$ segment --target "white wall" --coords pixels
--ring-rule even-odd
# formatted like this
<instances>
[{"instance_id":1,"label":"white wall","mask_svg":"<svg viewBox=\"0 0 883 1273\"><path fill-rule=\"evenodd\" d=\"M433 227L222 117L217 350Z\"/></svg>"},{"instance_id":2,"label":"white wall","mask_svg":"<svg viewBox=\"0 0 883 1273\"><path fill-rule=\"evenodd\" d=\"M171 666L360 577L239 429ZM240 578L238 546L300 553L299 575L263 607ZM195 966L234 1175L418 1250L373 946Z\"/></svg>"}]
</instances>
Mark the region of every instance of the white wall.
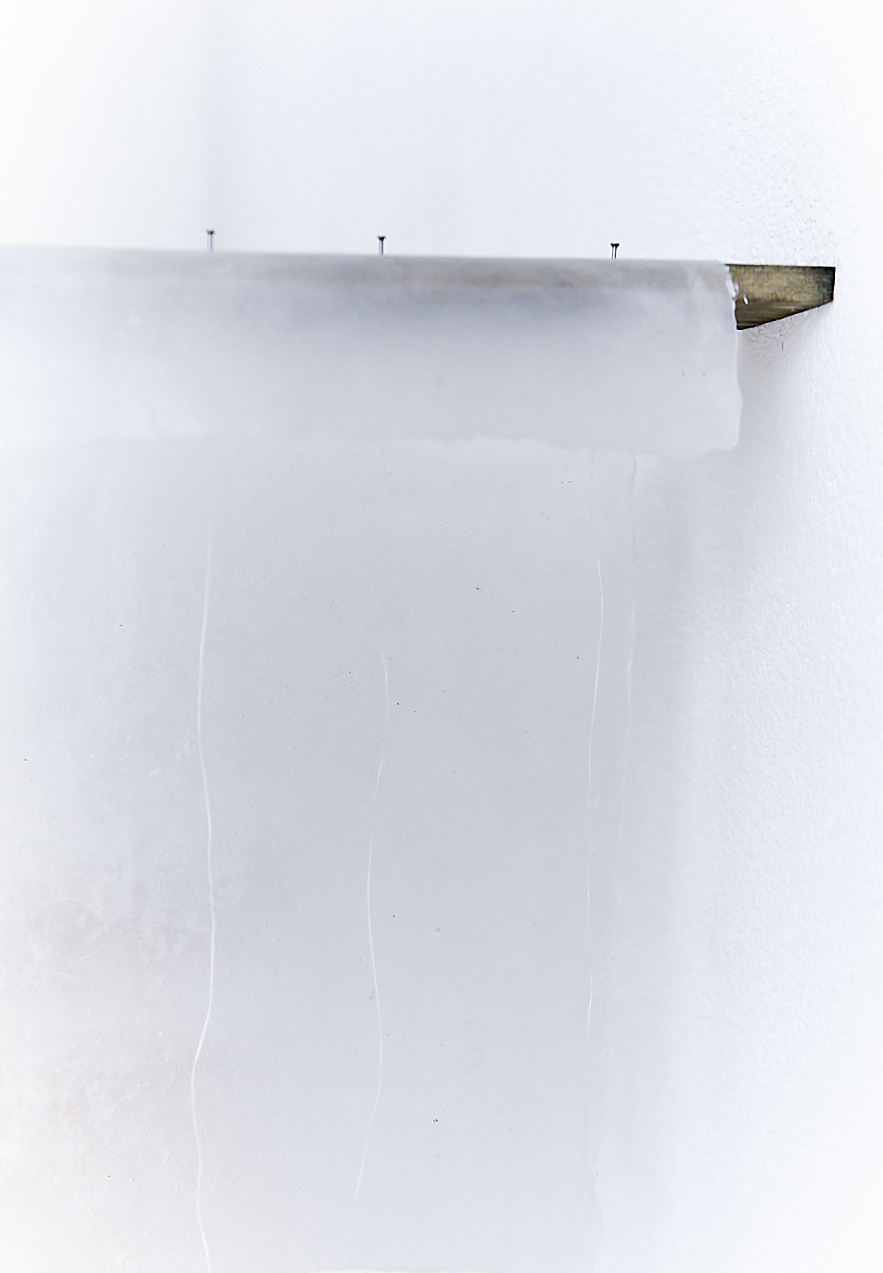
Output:
<instances>
[{"instance_id":1,"label":"white wall","mask_svg":"<svg viewBox=\"0 0 883 1273\"><path fill-rule=\"evenodd\" d=\"M215 6L20 4L4 19L0 238L9 241L196 247L211 223L220 249L371 251L380 232L393 252L603 256L616 238L624 255L836 264L838 296L833 307L742 336L743 442L735 452L676 469L642 460L636 477L637 561L632 791L622 850L602 864L616 898L614 986L644 1024L629 1037L611 1028L603 1043L610 1075L607 1136L595 1171L604 1230L600 1270L872 1270L880 1263L883 1118L881 1071L883 674L881 670L881 329L879 21L864 4L684 3L319 3L286 5L258 2Z\"/></svg>"},{"instance_id":2,"label":"white wall","mask_svg":"<svg viewBox=\"0 0 883 1273\"><path fill-rule=\"evenodd\" d=\"M842 247L845 222L835 198L870 147L872 66L862 60L874 42L861 6L736 3L621 4L368 0L143 3L12 0L3 19L0 138L4 185L0 214L0 241L198 248L209 224L228 248L293 251L374 251L376 233L387 233L389 251L534 255L606 255L612 238L631 256L827 260Z\"/></svg>"}]
</instances>

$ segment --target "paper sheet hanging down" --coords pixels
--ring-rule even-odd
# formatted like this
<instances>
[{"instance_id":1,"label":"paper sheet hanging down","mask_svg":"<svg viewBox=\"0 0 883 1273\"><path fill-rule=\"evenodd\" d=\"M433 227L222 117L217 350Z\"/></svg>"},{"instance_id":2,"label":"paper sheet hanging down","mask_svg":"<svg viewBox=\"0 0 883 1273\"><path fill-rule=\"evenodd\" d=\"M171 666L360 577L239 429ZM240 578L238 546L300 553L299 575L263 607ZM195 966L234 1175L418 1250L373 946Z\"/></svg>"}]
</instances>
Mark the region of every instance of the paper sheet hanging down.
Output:
<instances>
[{"instance_id":1,"label":"paper sheet hanging down","mask_svg":"<svg viewBox=\"0 0 883 1273\"><path fill-rule=\"evenodd\" d=\"M599 447L676 456L736 445L739 423L732 290L727 267L716 263L496 260L372 257L261 257L212 254L11 250L0 252L0 394L5 438L16 442L77 437L301 435L316 430L363 438L492 436L536 439L572 448Z\"/></svg>"},{"instance_id":2,"label":"paper sheet hanging down","mask_svg":"<svg viewBox=\"0 0 883 1273\"><path fill-rule=\"evenodd\" d=\"M518 403L496 365L507 413L495 413L475 333L500 353L508 323L519 358L525 318L518 289L446 311L441 327L462 361L433 363L439 398L411 382L405 360L383 381L367 374L378 354L361 306L372 263L320 263L352 279L352 314L338 276L313 331L291 307L314 263L231 265L116 255L77 257L70 272L36 253L7 286L3 324L18 343L4 402L5 453L0 465L2 1004L6 1033L0 1226L10 1273L106 1267L177 1270L439 1268L507 1273L585 1268L599 1235L593 1166L604 1125L605 916L602 868L622 815L632 605L630 503L634 448L647 425L629 396L588 424L624 450L604 455L576 445L573 420ZM712 397L731 401L682 437L657 403L653 426L668 452L730 443L738 402L722 336ZM634 313L714 290L721 267L659 267L677 286L626 286ZM578 374L550 340L543 355L577 402ZM347 321L363 334L364 362L339 347ZM399 281L388 322L405 334L405 285ZM665 362L662 335L641 345L644 369ZM309 341L317 371L286 332L283 316ZM429 339L416 342L421 377L435 355ZM532 263L490 266L511 279Z\"/></svg>"}]
</instances>

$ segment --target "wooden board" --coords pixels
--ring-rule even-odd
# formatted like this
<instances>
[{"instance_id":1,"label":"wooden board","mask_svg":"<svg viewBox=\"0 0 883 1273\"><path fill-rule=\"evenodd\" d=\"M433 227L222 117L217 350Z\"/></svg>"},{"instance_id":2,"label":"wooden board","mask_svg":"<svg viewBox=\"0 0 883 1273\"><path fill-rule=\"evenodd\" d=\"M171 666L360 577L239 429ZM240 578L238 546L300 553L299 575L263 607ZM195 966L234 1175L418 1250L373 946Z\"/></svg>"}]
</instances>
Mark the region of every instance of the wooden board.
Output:
<instances>
[{"instance_id":1,"label":"wooden board","mask_svg":"<svg viewBox=\"0 0 883 1273\"><path fill-rule=\"evenodd\" d=\"M735 305L737 329L744 329L771 322L833 301L835 274L835 267L730 264L728 268L737 290Z\"/></svg>"}]
</instances>

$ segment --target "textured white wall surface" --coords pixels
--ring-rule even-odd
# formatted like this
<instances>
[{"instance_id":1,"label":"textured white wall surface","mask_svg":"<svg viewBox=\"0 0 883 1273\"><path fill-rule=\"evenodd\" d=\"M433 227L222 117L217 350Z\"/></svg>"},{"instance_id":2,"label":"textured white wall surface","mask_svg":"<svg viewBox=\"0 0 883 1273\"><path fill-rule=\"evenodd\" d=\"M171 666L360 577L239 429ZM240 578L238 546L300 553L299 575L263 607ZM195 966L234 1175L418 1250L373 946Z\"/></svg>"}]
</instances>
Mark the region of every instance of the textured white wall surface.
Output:
<instances>
[{"instance_id":1,"label":"textured white wall surface","mask_svg":"<svg viewBox=\"0 0 883 1273\"><path fill-rule=\"evenodd\" d=\"M385 232L388 252L601 257L615 238L623 257L836 264L835 305L739 336L743 415L740 447L678 466L643 458L635 472L635 641L626 812L621 837L596 859L594 879L611 958L603 997L618 1010L595 1016L595 1040L607 1083L593 1158L600 1272L877 1270L883 1257L883 1006L883 694L880 563L883 558L883 321L880 316L881 94L877 61L881 22L866 4L652 4L332 3L194 6L16 4L3 17L0 236L7 242L195 248L211 224L220 250L365 251Z\"/></svg>"}]
</instances>

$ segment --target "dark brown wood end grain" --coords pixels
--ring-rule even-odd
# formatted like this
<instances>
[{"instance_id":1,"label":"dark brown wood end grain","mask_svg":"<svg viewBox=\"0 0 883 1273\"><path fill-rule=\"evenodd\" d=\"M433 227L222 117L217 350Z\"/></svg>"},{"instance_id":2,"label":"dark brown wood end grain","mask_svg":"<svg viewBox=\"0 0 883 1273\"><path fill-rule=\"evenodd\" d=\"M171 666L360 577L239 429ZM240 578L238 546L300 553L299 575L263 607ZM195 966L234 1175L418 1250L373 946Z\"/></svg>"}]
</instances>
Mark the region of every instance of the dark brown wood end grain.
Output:
<instances>
[{"instance_id":1,"label":"dark brown wood end grain","mask_svg":"<svg viewBox=\"0 0 883 1273\"><path fill-rule=\"evenodd\" d=\"M736 325L740 330L770 322L830 303L834 297L835 267L730 264L728 268L737 290L735 301Z\"/></svg>"}]
</instances>

